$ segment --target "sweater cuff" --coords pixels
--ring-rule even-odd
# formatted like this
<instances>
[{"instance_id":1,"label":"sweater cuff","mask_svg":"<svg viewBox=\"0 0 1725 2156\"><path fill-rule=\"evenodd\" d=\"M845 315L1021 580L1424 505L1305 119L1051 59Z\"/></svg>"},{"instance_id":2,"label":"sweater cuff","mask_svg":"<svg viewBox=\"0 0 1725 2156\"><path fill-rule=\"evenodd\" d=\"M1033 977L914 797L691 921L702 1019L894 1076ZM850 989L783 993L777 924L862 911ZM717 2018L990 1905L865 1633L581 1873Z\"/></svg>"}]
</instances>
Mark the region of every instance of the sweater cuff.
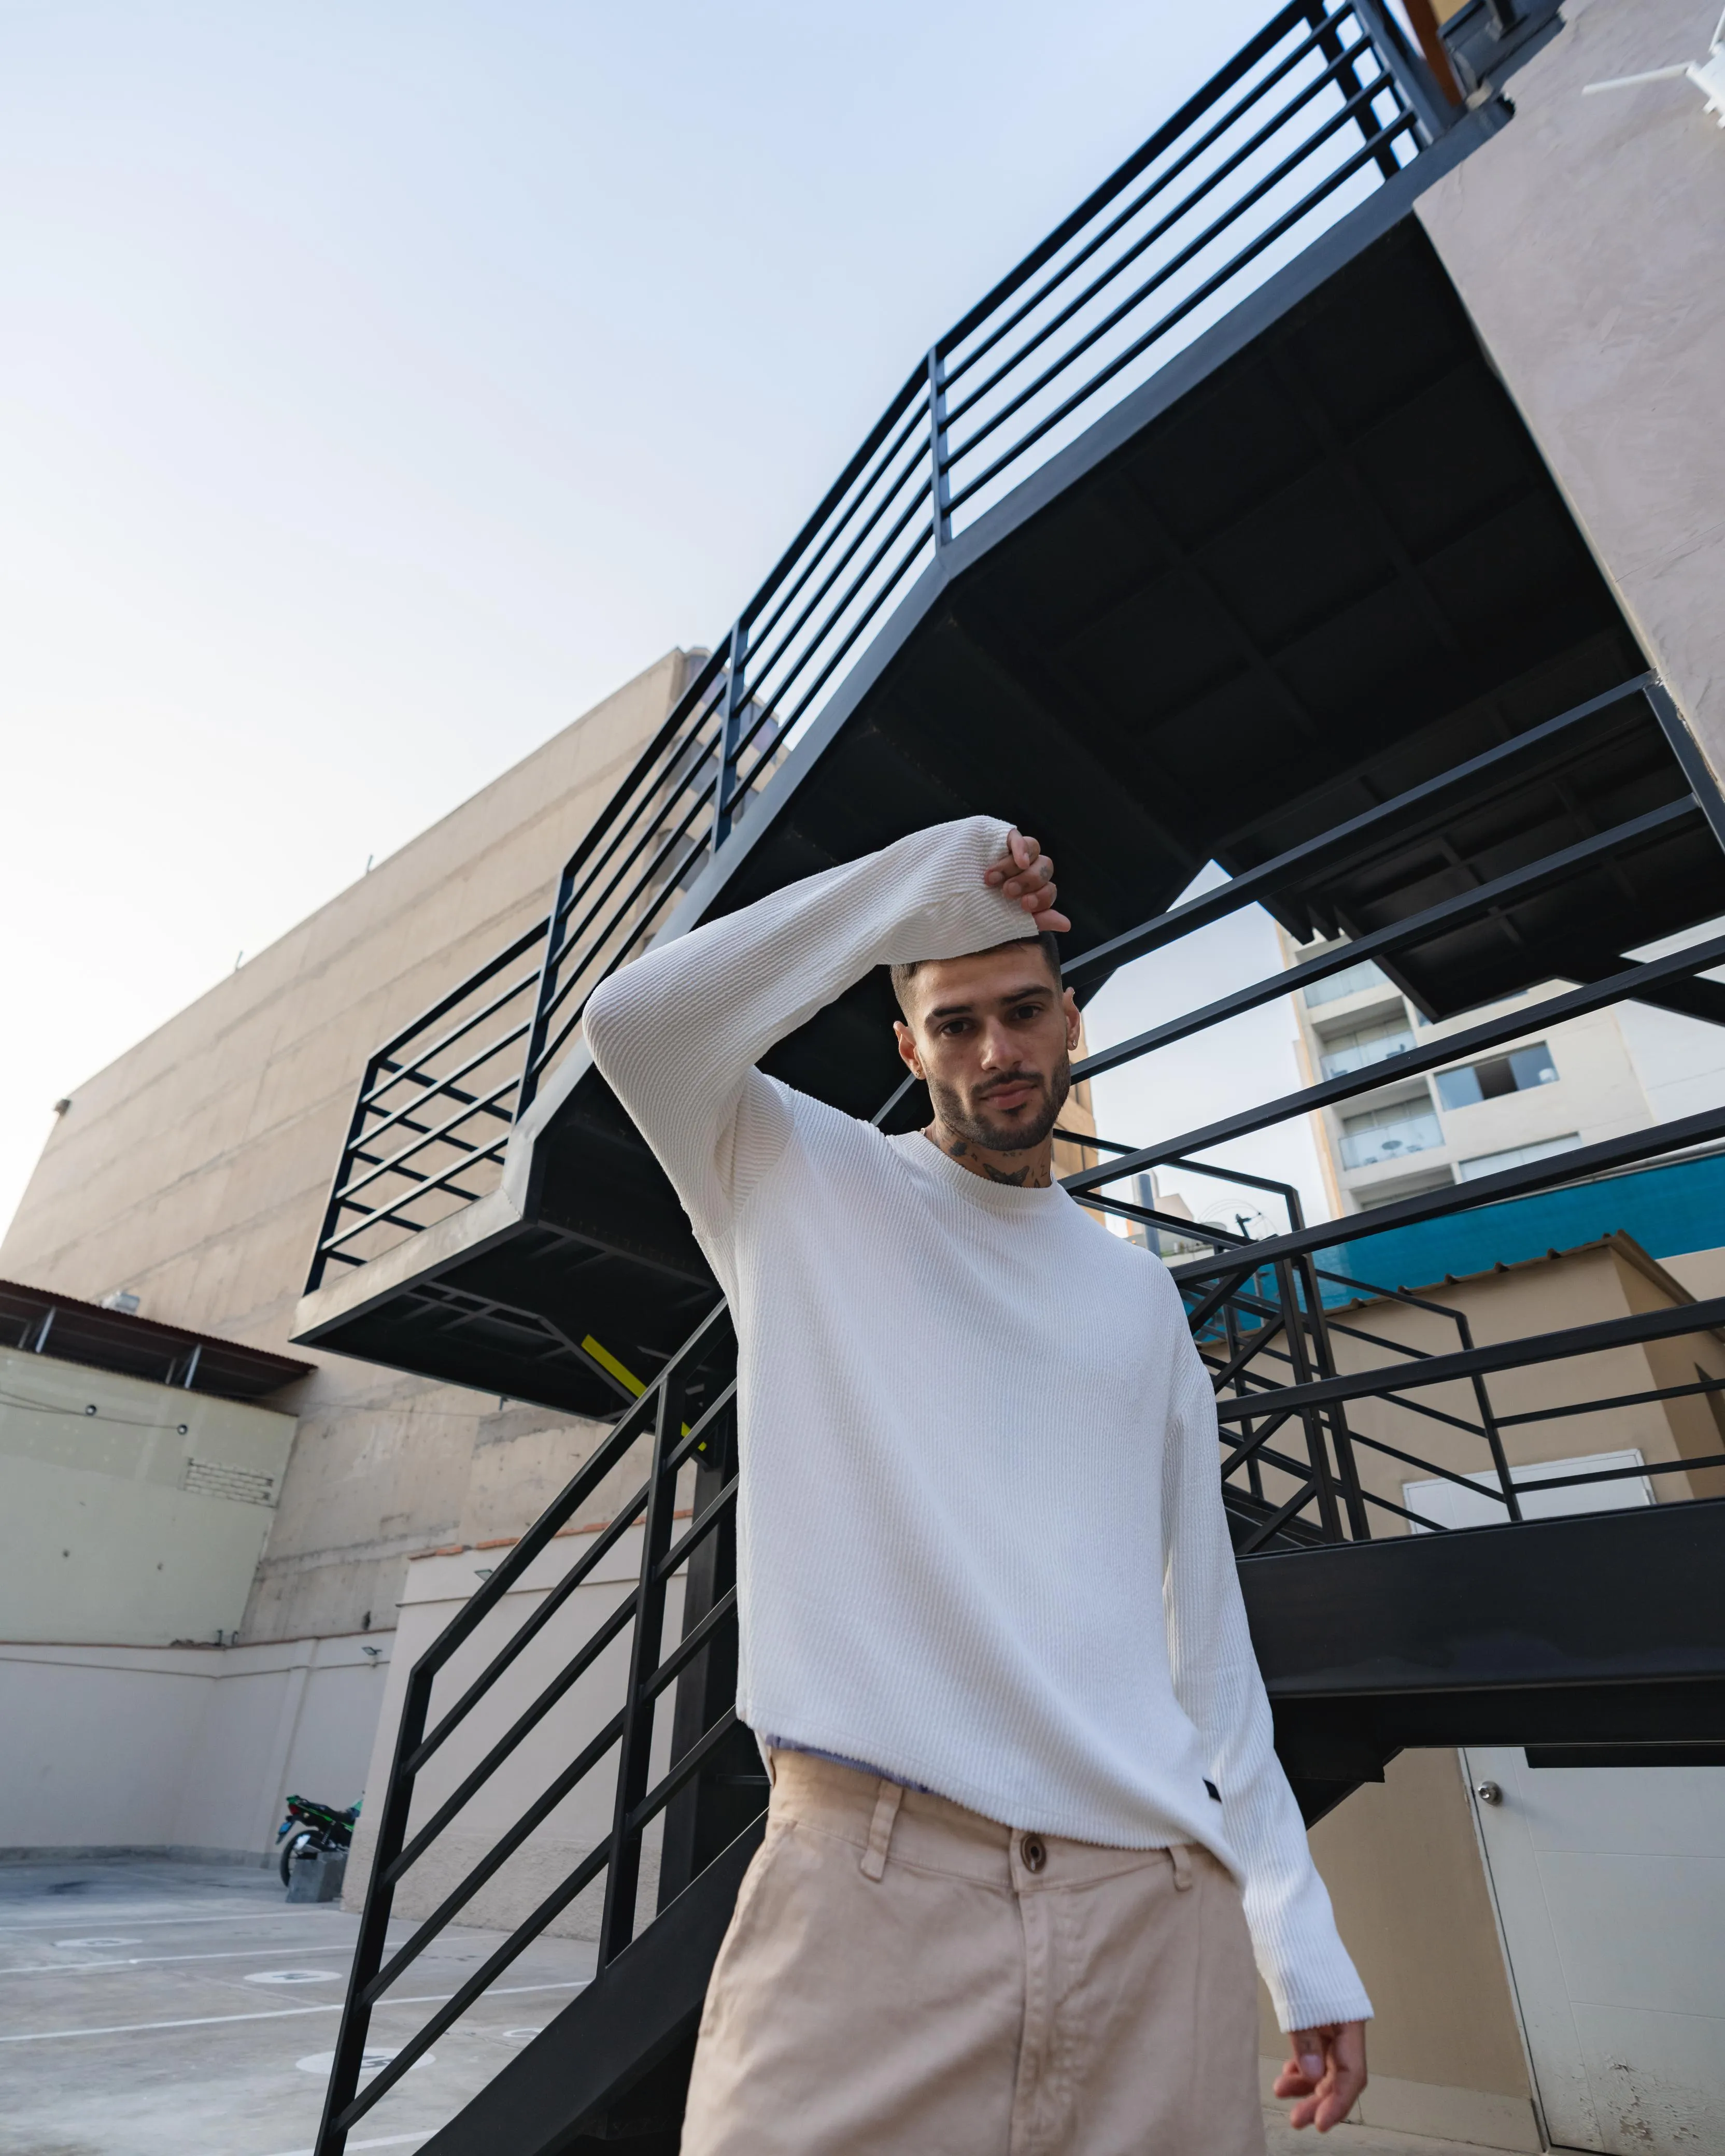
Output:
<instances>
[{"instance_id":1,"label":"sweater cuff","mask_svg":"<svg viewBox=\"0 0 1725 2156\"><path fill-rule=\"evenodd\" d=\"M1278 2005L1276 2019L1283 2034L1351 2021L1363 2021L1374 2018L1372 2005L1363 1988L1328 1995L1320 1994L1290 1999Z\"/></svg>"},{"instance_id":2,"label":"sweater cuff","mask_svg":"<svg viewBox=\"0 0 1725 2156\"><path fill-rule=\"evenodd\" d=\"M941 895L917 907L901 921L894 937L891 963L935 962L968 955L1011 942L1032 939L1040 933L1032 917L1019 903L981 880L988 867L1004 854L1011 826L999 819L976 816L947 827L954 843ZM926 850L935 833L923 831L901 843Z\"/></svg>"}]
</instances>

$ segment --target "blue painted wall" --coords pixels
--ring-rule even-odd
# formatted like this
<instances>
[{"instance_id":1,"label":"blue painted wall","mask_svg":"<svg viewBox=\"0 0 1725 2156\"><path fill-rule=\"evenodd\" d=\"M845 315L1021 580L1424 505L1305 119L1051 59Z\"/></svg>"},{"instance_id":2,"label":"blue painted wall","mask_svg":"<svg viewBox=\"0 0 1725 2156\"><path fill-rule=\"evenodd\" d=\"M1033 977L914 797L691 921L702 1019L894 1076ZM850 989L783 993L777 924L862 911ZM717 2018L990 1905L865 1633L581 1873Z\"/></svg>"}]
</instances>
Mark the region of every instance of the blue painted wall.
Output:
<instances>
[{"instance_id":1,"label":"blue painted wall","mask_svg":"<svg viewBox=\"0 0 1725 2156\"><path fill-rule=\"evenodd\" d=\"M1725 1151L1494 1204L1473 1212L1384 1231L1316 1254L1322 1268L1363 1284L1414 1288L1572 1248L1615 1232L1626 1233L1655 1259L1725 1245ZM1325 1282L1326 1302L1348 1300L1348 1286Z\"/></svg>"}]
</instances>

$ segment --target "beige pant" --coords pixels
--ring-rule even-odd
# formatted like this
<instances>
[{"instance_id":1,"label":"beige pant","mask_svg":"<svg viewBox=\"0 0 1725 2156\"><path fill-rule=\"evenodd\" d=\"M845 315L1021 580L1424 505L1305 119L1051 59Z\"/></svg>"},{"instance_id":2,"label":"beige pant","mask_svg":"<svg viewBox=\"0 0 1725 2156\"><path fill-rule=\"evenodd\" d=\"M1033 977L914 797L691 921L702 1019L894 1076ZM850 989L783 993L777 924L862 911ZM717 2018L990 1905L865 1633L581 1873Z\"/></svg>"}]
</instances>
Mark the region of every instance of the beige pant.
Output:
<instances>
[{"instance_id":1,"label":"beige pant","mask_svg":"<svg viewBox=\"0 0 1725 2156\"><path fill-rule=\"evenodd\" d=\"M681 2143L683 2156L1264 2156L1253 1964L1237 1887L1225 1868L1199 1846L1133 1852L1012 1831L962 1807L802 1754L777 1751L767 1835L743 1881L706 1996Z\"/></svg>"}]
</instances>

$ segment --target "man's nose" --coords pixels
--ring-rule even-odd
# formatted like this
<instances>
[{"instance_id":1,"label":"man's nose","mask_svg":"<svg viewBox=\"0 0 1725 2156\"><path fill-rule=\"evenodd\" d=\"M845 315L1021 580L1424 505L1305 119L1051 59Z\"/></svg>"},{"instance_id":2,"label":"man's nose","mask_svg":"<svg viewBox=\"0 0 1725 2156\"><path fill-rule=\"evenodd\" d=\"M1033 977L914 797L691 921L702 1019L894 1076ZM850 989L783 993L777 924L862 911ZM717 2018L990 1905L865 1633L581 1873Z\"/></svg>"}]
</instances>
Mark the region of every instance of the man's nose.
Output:
<instances>
[{"instance_id":1,"label":"man's nose","mask_svg":"<svg viewBox=\"0 0 1725 2156\"><path fill-rule=\"evenodd\" d=\"M983 1029L982 1059L984 1067L990 1069L1014 1066L1020 1059L1018 1046L1009 1030L998 1023L985 1024Z\"/></svg>"}]
</instances>

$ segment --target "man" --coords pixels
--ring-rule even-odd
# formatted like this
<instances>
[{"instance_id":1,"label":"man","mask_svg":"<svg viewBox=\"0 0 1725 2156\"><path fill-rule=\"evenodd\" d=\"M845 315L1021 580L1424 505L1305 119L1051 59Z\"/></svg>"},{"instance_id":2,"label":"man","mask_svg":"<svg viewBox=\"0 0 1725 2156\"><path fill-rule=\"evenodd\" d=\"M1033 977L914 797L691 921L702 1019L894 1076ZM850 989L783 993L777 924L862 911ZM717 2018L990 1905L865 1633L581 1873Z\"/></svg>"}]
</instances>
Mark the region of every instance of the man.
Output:
<instances>
[{"instance_id":1,"label":"man","mask_svg":"<svg viewBox=\"0 0 1725 2156\"><path fill-rule=\"evenodd\" d=\"M760 1737L774 1784L765 1840L746 1877L708 1990L681 2141L690 2156L1262 2156L1252 1953L1292 2042L1276 2091L1322 2133L1347 2115L1364 2083L1364 1993L1339 1939L1273 1743L1221 1507L1214 1401L1174 1286L1157 1259L1105 1232L1052 1180L1051 1134L1067 1091L1079 1014L1058 976L1056 885L1034 839L980 817L924 831L670 941L611 978L588 1004L589 1049L669 1173L730 1301L738 1334L740 1716ZM775 1043L878 964L893 968L902 1060L930 1088L934 1122L895 1139L764 1076L754 1065Z\"/></svg>"}]
</instances>

